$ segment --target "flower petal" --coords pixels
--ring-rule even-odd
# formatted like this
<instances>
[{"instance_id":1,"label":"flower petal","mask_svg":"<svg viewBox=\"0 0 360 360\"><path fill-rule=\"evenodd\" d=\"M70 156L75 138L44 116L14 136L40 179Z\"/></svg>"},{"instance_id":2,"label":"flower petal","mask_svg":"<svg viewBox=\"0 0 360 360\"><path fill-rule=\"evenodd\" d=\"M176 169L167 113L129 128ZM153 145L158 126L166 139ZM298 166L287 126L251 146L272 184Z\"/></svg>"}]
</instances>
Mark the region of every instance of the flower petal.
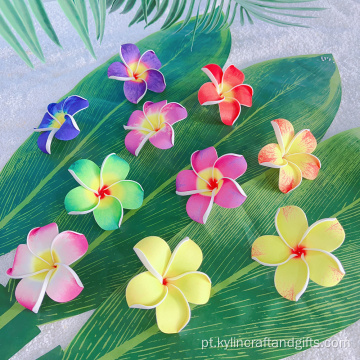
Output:
<instances>
[{"instance_id":1,"label":"flower petal","mask_svg":"<svg viewBox=\"0 0 360 360\"><path fill-rule=\"evenodd\" d=\"M80 294L84 287L80 280L74 271L70 268L65 265L60 264L54 272L52 276L46 289L47 295L53 300L61 303L70 301L77 297Z\"/></svg>"},{"instance_id":2,"label":"flower petal","mask_svg":"<svg viewBox=\"0 0 360 360\"><path fill-rule=\"evenodd\" d=\"M238 69L233 65L230 65L224 72L223 78L222 80L223 86L223 90L227 91L233 88L238 85L242 84L244 81L245 77L243 73L243 72Z\"/></svg>"},{"instance_id":3,"label":"flower petal","mask_svg":"<svg viewBox=\"0 0 360 360\"><path fill-rule=\"evenodd\" d=\"M128 151L134 155L137 156L144 145L149 138L155 132L149 132L134 130L132 130L126 135L125 140L125 145Z\"/></svg>"},{"instance_id":4,"label":"flower petal","mask_svg":"<svg viewBox=\"0 0 360 360\"><path fill-rule=\"evenodd\" d=\"M281 150L278 144L272 143L271 143L262 148L259 153L258 157L258 161L260 165L274 168L279 168L283 166L287 165L287 161L283 159Z\"/></svg>"},{"instance_id":5,"label":"flower petal","mask_svg":"<svg viewBox=\"0 0 360 360\"><path fill-rule=\"evenodd\" d=\"M310 180L314 180L317 176L321 166L320 160L315 156L311 154L307 154L304 153L300 154L286 155L286 159L293 163L297 165L301 171L303 177Z\"/></svg>"},{"instance_id":6,"label":"flower petal","mask_svg":"<svg viewBox=\"0 0 360 360\"><path fill-rule=\"evenodd\" d=\"M187 202L186 209L187 213L191 219L201 224L205 224L213 206L214 196L206 196L198 194L193 194L195 195L191 195Z\"/></svg>"},{"instance_id":7,"label":"flower petal","mask_svg":"<svg viewBox=\"0 0 360 360\"><path fill-rule=\"evenodd\" d=\"M123 62L127 65L129 65L135 62L137 63L139 60L141 55L139 50L137 46L133 44L129 43L128 44L124 44L120 46L120 56Z\"/></svg>"},{"instance_id":8,"label":"flower petal","mask_svg":"<svg viewBox=\"0 0 360 360\"><path fill-rule=\"evenodd\" d=\"M153 50L149 50L145 52L144 52L140 59L140 63L144 65L146 68L151 69L155 69L157 70L161 68L161 63L160 61Z\"/></svg>"},{"instance_id":9,"label":"flower petal","mask_svg":"<svg viewBox=\"0 0 360 360\"><path fill-rule=\"evenodd\" d=\"M152 102L148 102L144 103L143 110L144 113L148 119L154 126L158 126L159 124L159 118L161 109L167 104L167 100L165 100L158 102L154 103Z\"/></svg>"},{"instance_id":10,"label":"flower petal","mask_svg":"<svg viewBox=\"0 0 360 360\"><path fill-rule=\"evenodd\" d=\"M130 168L128 163L114 153L107 155L102 164L100 175L101 179L101 186L109 186L117 182L126 178L129 172Z\"/></svg>"},{"instance_id":11,"label":"flower petal","mask_svg":"<svg viewBox=\"0 0 360 360\"><path fill-rule=\"evenodd\" d=\"M284 242L294 249L300 242L308 227L308 224L306 216L302 209L296 206L286 206L278 209L275 218L275 223L276 229L279 235Z\"/></svg>"},{"instance_id":12,"label":"flower petal","mask_svg":"<svg viewBox=\"0 0 360 360\"><path fill-rule=\"evenodd\" d=\"M280 191L286 194L287 193L297 188L301 183L302 179L302 175L300 170L298 166L294 164L289 161L288 164L280 168L279 181L279 187Z\"/></svg>"},{"instance_id":13,"label":"flower petal","mask_svg":"<svg viewBox=\"0 0 360 360\"><path fill-rule=\"evenodd\" d=\"M208 64L201 69L210 79L215 86L220 86L221 82L222 84L223 73L222 69L219 65L215 64Z\"/></svg>"},{"instance_id":14,"label":"flower petal","mask_svg":"<svg viewBox=\"0 0 360 360\"><path fill-rule=\"evenodd\" d=\"M305 129L296 134L295 136L289 145L289 146L286 152L289 154L306 153L310 154L314 151L317 145L317 141L316 140L312 133L307 129Z\"/></svg>"},{"instance_id":15,"label":"flower petal","mask_svg":"<svg viewBox=\"0 0 360 360\"><path fill-rule=\"evenodd\" d=\"M114 197L110 196L105 196L105 198L101 199L99 204L93 211L95 219L98 225L104 230L114 230L119 228L121 224L123 215L123 208L119 200Z\"/></svg>"},{"instance_id":16,"label":"flower petal","mask_svg":"<svg viewBox=\"0 0 360 360\"><path fill-rule=\"evenodd\" d=\"M193 241L187 237L180 241L174 250L168 263L167 268L164 273L164 277L169 278L173 278L188 272L192 272L198 270L202 262L203 258L202 252L199 246Z\"/></svg>"},{"instance_id":17,"label":"flower petal","mask_svg":"<svg viewBox=\"0 0 360 360\"><path fill-rule=\"evenodd\" d=\"M219 107L221 120L225 125L229 125L229 126L233 125L239 116L241 111L241 108L239 102L235 99L229 98L231 99L226 99L220 103L219 102Z\"/></svg>"},{"instance_id":18,"label":"flower petal","mask_svg":"<svg viewBox=\"0 0 360 360\"><path fill-rule=\"evenodd\" d=\"M37 142L39 149L43 152L47 154L51 154L51 143L54 136L56 132L56 130L51 130L53 131L47 131L42 133L38 138Z\"/></svg>"},{"instance_id":19,"label":"flower petal","mask_svg":"<svg viewBox=\"0 0 360 360\"><path fill-rule=\"evenodd\" d=\"M52 243L51 250L52 256L54 260L54 263L61 263L67 265L69 265L76 261L84 255L87 251L88 247L88 243L86 237L82 234L76 232L70 231L64 231L56 236Z\"/></svg>"},{"instance_id":20,"label":"flower petal","mask_svg":"<svg viewBox=\"0 0 360 360\"><path fill-rule=\"evenodd\" d=\"M298 301L301 296L305 291L308 285L309 277L309 269L307 263L301 257L297 257L291 259L284 264L278 266L275 273L275 286L280 295L289 300Z\"/></svg>"},{"instance_id":21,"label":"flower petal","mask_svg":"<svg viewBox=\"0 0 360 360\"><path fill-rule=\"evenodd\" d=\"M137 255L143 264L151 274L157 278L160 283L162 283L162 277L166 269L168 264L171 257L171 251L168 245L164 240L159 237L154 236L150 236L143 239L134 246L134 250Z\"/></svg>"},{"instance_id":22,"label":"flower petal","mask_svg":"<svg viewBox=\"0 0 360 360\"><path fill-rule=\"evenodd\" d=\"M224 94L225 98L234 98L238 101L240 105L245 105L243 106L251 107L252 105L252 101L253 91L252 87L248 85L243 84L241 85L236 86Z\"/></svg>"},{"instance_id":23,"label":"flower petal","mask_svg":"<svg viewBox=\"0 0 360 360\"><path fill-rule=\"evenodd\" d=\"M339 222L336 218L326 218L328 219L323 219L316 222L310 226L304 235L300 244L306 248L318 249L323 250L329 252L333 251L341 246L345 239L345 233L343 228Z\"/></svg>"},{"instance_id":24,"label":"flower petal","mask_svg":"<svg viewBox=\"0 0 360 360\"><path fill-rule=\"evenodd\" d=\"M153 135L149 138L149 141L156 147L160 149L168 149L174 146L174 131L171 125L167 123L163 123L163 124L160 130L159 130Z\"/></svg>"},{"instance_id":25,"label":"flower petal","mask_svg":"<svg viewBox=\"0 0 360 360\"><path fill-rule=\"evenodd\" d=\"M203 105L210 105L217 104L223 101L225 99L219 95L217 90L214 84L209 82L204 84L200 87L198 94L198 99L200 104Z\"/></svg>"},{"instance_id":26,"label":"flower petal","mask_svg":"<svg viewBox=\"0 0 360 360\"><path fill-rule=\"evenodd\" d=\"M194 171L197 173L201 172L203 170L213 167L215 163L218 158L216 150L214 147L210 147L203 150L199 150L195 152L191 155L191 165Z\"/></svg>"},{"instance_id":27,"label":"flower petal","mask_svg":"<svg viewBox=\"0 0 360 360\"><path fill-rule=\"evenodd\" d=\"M93 161L85 159L80 159L75 162L69 167L69 171L76 181L83 187L96 193L100 186L100 169Z\"/></svg>"},{"instance_id":28,"label":"flower petal","mask_svg":"<svg viewBox=\"0 0 360 360\"><path fill-rule=\"evenodd\" d=\"M122 206L126 209L137 209L142 205L144 197L144 191L140 184L134 181L130 180L123 180L111 185L108 189L110 190L110 194L115 197L121 202Z\"/></svg>"},{"instance_id":29,"label":"flower petal","mask_svg":"<svg viewBox=\"0 0 360 360\"><path fill-rule=\"evenodd\" d=\"M142 73L139 77L142 79L146 81L147 87L148 90L158 93L160 93L164 91L166 87L165 79L162 73L158 70L153 69L149 69Z\"/></svg>"},{"instance_id":30,"label":"flower petal","mask_svg":"<svg viewBox=\"0 0 360 360\"><path fill-rule=\"evenodd\" d=\"M51 128L59 128L60 126L59 122L52 116L47 112L46 112L40 124L37 129L46 129L44 130Z\"/></svg>"},{"instance_id":31,"label":"flower petal","mask_svg":"<svg viewBox=\"0 0 360 360\"><path fill-rule=\"evenodd\" d=\"M51 223L45 226L35 228L30 231L27 237L27 245L30 251L35 255L41 257L44 253L48 253L50 251L52 242L59 233L58 227L56 223ZM46 261L53 260L51 259L42 258Z\"/></svg>"},{"instance_id":32,"label":"flower petal","mask_svg":"<svg viewBox=\"0 0 360 360\"><path fill-rule=\"evenodd\" d=\"M339 260L332 254L325 251L320 251L315 249L313 250L306 250L305 260L309 267L310 275L310 279L321 286L330 287L334 286L338 284L345 274L345 271L342 266Z\"/></svg>"},{"instance_id":33,"label":"flower petal","mask_svg":"<svg viewBox=\"0 0 360 360\"><path fill-rule=\"evenodd\" d=\"M204 273L195 271L186 273L174 278L168 279L168 283L175 285L184 295L187 301L191 303L198 304L204 304L208 302L210 296L211 286L211 281L209 277Z\"/></svg>"},{"instance_id":34,"label":"flower petal","mask_svg":"<svg viewBox=\"0 0 360 360\"><path fill-rule=\"evenodd\" d=\"M125 82L124 85L124 93L126 98L131 102L135 104L139 103L146 93L147 89L147 85L145 81L143 79L139 79L135 81L131 80Z\"/></svg>"},{"instance_id":35,"label":"flower petal","mask_svg":"<svg viewBox=\"0 0 360 360\"><path fill-rule=\"evenodd\" d=\"M149 130L149 131L154 129L152 127L151 125L147 119L143 111L139 110L135 110L131 115L128 121L127 126L133 128L141 128Z\"/></svg>"},{"instance_id":36,"label":"flower petal","mask_svg":"<svg viewBox=\"0 0 360 360\"><path fill-rule=\"evenodd\" d=\"M160 112L160 116L162 121L159 121L162 123L163 121L169 124L172 125L177 122L183 120L187 117L187 110L181 104L174 102L172 102L167 104L163 107L162 108Z\"/></svg>"},{"instance_id":37,"label":"flower petal","mask_svg":"<svg viewBox=\"0 0 360 360\"><path fill-rule=\"evenodd\" d=\"M275 133L282 155L284 155L291 141L293 140L294 136L294 129L292 125L288 120L284 119L278 119L271 121L271 123L274 129Z\"/></svg>"},{"instance_id":38,"label":"flower petal","mask_svg":"<svg viewBox=\"0 0 360 360\"><path fill-rule=\"evenodd\" d=\"M197 192L197 180L198 178L195 172L191 170L183 170L178 173L176 180L176 193L179 195L189 195Z\"/></svg>"},{"instance_id":39,"label":"flower petal","mask_svg":"<svg viewBox=\"0 0 360 360\"><path fill-rule=\"evenodd\" d=\"M73 117L69 115L65 115L65 121L61 126L59 130L55 133L55 137L60 140L66 141L71 140L75 138L79 135L80 131Z\"/></svg>"},{"instance_id":40,"label":"flower petal","mask_svg":"<svg viewBox=\"0 0 360 360\"><path fill-rule=\"evenodd\" d=\"M167 297L168 288L161 283L157 278L153 276L150 272L146 271L146 272L141 273L131 279L127 286L126 291L126 297L127 303L130 308L151 309L156 307Z\"/></svg>"},{"instance_id":41,"label":"flower petal","mask_svg":"<svg viewBox=\"0 0 360 360\"><path fill-rule=\"evenodd\" d=\"M230 153L222 156L217 159L213 167L219 170L223 177L231 178L232 179L236 179L244 174L247 168L247 163L243 155L233 154Z\"/></svg>"},{"instance_id":42,"label":"flower petal","mask_svg":"<svg viewBox=\"0 0 360 360\"><path fill-rule=\"evenodd\" d=\"M71 215L86 214L93 211L97 207L99 203L99 198L91 191L81 186L80 186L71 190L66 196L64 202L65 208L67 212Z\"/></svg>"},{"instance_id":43,"label":"flower petal","mask_svg":"<svg viewBox=\"0 0 360 360\"><path fill-rule=\"evenodd\" d=\"M119 62L114 62L109 66L107 74L108 74L108 78L123 81L127 81L131 79L132 78L129 74L129 70L128 69L123 63Z\"/></svg>"},{"instance_id":44,"label":"flower petal","mask_svg":"<svg viewBox=\"0 0 360 360\"><path fill-rule=\"evenodd\" d=\"M72 116L79 112L80 111L87 108L89 106L89 102L85 98L75 95L66 98L63 105L63 111L67 114L68 114Z\"/></svg>"},{"instance_id":45,"label":"flower petal","mask_svg":"<svg viewBox=\"0 0 360 360\"><path fill-rule=\"evenodd\" d=\"M252 258L261 264L268 266L277 266L287 262L292 254L290 247L278 236L269 235L265 235L258 238L253 242L251 254Z\"/></svg>"},{"instance_id":46,"label":"flower petal","mask_svg":"<svg viewBox=\"0 0 360 360\"><path fill-rule=\"evenodd\" d=\"M64 103L66 99L64 99L57 103L50 103L47 108L49 114L55 116L55 114L63 112L63 109Z\"/></svg>"},{"instance_id":47,"label":"flower petal","mask_svg":"<svg viewBox=\"0 0 360 360\"><path fill-rule=\"evenodd\" d=\"M191 313L189 305L185 297L179 289L173 285L168 285L168 293L164 301L160 305L156 307L156 313L157 323L160 330L165 333L177 333L181 331L188 323L191 317Z\"/></svg>"},{"instance_id":48,"label":"flower petal","mask_svg":"<svg viewBox=\"0 0 360 360\"><path fill-rule=\"evenodd\" d=\"M228 178L222 177L223 182L220 189L214 198L214 202L218 205L225 208L235 208L241 205L245 201L247 197L243 190L240 186L235 180Z\"/></svg>"}]
</instances>

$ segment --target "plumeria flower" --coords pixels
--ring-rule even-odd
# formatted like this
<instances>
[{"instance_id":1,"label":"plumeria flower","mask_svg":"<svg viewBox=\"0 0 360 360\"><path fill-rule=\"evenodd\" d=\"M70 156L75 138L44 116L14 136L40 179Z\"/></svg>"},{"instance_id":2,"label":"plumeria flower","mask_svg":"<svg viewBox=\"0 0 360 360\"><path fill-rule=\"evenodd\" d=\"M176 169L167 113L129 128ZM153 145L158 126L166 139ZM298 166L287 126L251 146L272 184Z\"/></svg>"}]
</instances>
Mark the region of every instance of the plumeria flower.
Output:
<instances>
[{"instance_id":1,"label":"plumeria flower","mask_svg":"<svg viewBox=\"0 0 360 360\"><path fill-rule=\"evenodd\" d=\"M252 258L261 264L268 266L276 266L275 279L275 286L280 295L289 300L298 301L308 286L309 278L319 285L327 287L335 286L343 277L345 273L340 261L331 253L341 246L345 238L344 230L336 218L328 218L317 221L309 227L305 213L299 207L293 206L279 208L275 216L275 224L278 236L268 235L262 236L256 239L252 247Z\"/></svg>"},{"instance_id":2,"label":"plumeria flower","mask_svg":"<svg viewBox=\"0 0 360 360\"><path fill-rule=\"evenodd\" d=\"M158 326L161 331L165 333L178 333L187 325L191 317L189 302L195 304L204 304L208 302L210 296L211 284L211 280L205 273L197 271L201 264L203 257L202 252L198 245L187 237L178 244L172 253L167 243L161 238L152 236L141 240L134 248L134 250L147 270L134 277L129 283L126 289L126 299L130 308L151 309L156 308L156 317Z\"/></svg>"},{"instance_id":3,"label":"plumeria flower","mask_svg":"<svg viewBox=\"0 0 360 360\"><path fill-rule=\"evenodd\" d=\"M7 275L12 278L17 279L22 279L18 284L15 291L15 296L17 300L21 305L35 313L38 312L43 300L45 293L53 300L60 303L67 302L74 299L80 294L84 287L80 279L70 265L83 256L87 251L88 247L88 243L84 235L71 231L64 231L59 234L57 223L52 223L45 226L32 229L29 233L27 239L27 244L21 244L17 248L12 268L7 270Z\"/></svg>"},{"instance_id":4,"label":"plumeria flower","mask_svg":"<svg viewBox=\"0 0 360 360\"><path fill-rule=\"evenodd\" d=\"M223 72L220 66L213 64L209 64L202 68L211 81L201 86L198 95L198 99L201 105L208 105L219 104L219 108L221 120L225 125L233 125L239 116L241 111L241 105L248 107L252 107L252 102L253 90L251 86L243 84L245 77L243 73L233 65L231 65Z\"/></svg>"},{"instance_id":5,"label":"plumeria flower","mask_svg":"<svg viewBox=\"0 0 360 360\"><path fill-rule=\"evenodd\" d=\"M65 207L67 212L71 215L85 214L93 212L96 221L101 228L105 230L114 230L120 227L123 216L123 209L138 209L142 204L144 196L144 191L140 184L131 180L125 180L129 171L129 164L124 160L113 153L107 156L102 163L101 169L92 161L85 159L78 160L70 166L69 171L75 179L81 186L75 188L68 193L65 198Z\"/></svg>"},{"instance_id":6,"label":"plumeria flower","mask_svg":"<svg viewBox=\"0 0 360 360\"><path fill-rule=\"evenodd\" d=\"M142 99L148 90L158 93L163 92L166 86L164 76L159 70L161 67L161 63L153 50L148 50L142 56L137 46L133 44L125 44L120 46L120 57L123 62L115 62L110 65L108 69L108 78L124 81L124 93L126 98L131 102L136 104Z\"/></svg>"},{"instance_id":7,"label":"plumeria flower","mask_svg":"<svg viewBox=\"0 0 360 360\"><path fill-rule=\"evenodd\" d=\"M279 180L279 188L283 193L287 193L298 187L301 183L303 177L310 180L314 180L317 176L321 166L320 160L315 156L311 154L315 149L317 145L316 139L308 129L302 130L295 135L293 126L288 120L282 119L277 119L271 122L274 129L278 144L273 143L263 147L259 153L258 158L259 164L265 166L280 169Z\"/></svg>"},{"instance_id":8,"label":"plumeria flower","mask_svg":"<svg viewBox=\"0 0 360 360\"><path fill-rule=\"evenodd\" d=\"M73 95L75 96L70 96L58 103L52 103L48 105L47 113L44 116L38 128L34 129L35 132L42 132L39 137L37 143L40 150L47 154L51 154L50 148L53 137L65 141L74 139L80 132L80 130L73 117L76 113L87 108L89 106L89 102L85 99L79 96Z\"/></svg>"},{"instance_id":9,"label":"plumeria flower","mask_svg":"<svg viewBox=\"0 0 360 360\"><path fill-rule=\"evenodd\" d=\"M127 125L123 127L127 130L132 130L127 135L125 139L125 146L133 155L137 156L148 139L155 147L162 149L168 149L174 146L174 131L172 125L179 121L184 120L187 116L187 111L183 106L175 102L169 103L165 100L155 103L149 101L144 103L143 107L143 111L135 110L131 115Z\"/></svg>"},{"instance_id":10,"label":"plumeria flower","mask_svg":"<svg viewBox=\"0 0 360 360\"><path fill-rule=\"evenodd\" d=\"M177 175L176 182L176 194L183 196L191 195L187 202L186 209L189 216L194 221L205 224L214 203L225 208L235 208L241 205L247 197L240 185L235 180L239 177L244 174L247 168L247 163L245 159L242 155L232 154L227 154L218 158L216 150L213 146L209 148L197 151L191 155L191 165L194 170L183 170Z\"/></svg>"}]
</instances>

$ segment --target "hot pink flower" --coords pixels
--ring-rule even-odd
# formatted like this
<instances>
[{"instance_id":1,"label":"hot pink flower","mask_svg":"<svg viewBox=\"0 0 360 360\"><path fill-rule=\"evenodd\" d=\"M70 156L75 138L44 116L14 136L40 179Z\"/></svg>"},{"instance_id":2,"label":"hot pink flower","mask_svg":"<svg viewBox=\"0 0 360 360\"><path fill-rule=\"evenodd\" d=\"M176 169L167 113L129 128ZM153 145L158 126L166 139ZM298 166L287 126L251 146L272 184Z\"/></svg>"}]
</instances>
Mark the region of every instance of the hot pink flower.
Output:
<instances>
[{"instance_id":1,"label":"hot pink flower","mask_svg":"<svg viewBox=\"0 0 360 360\"><path fill-rule=\"evenodd\" d=\"M191 195L187 203L186 209L190 218L199 223L205 223L210 213L213 203L225 208L235 208L241 205L247 197L243 190L235 180L239 177L244 174L247 168L247 163L245 159L242 155L232 154L227 154L218 158L216 150L213 146L206 149L194 152L191 157L191 163L193 170L183 170L177 175L176 182L176 193L182 196Z\"/></svg>"},{"instance_id":2,"label":"hot pink flower","mask_svg":"<svg viewBox=\"0 0 360 360\"><path fill-rule=\"evenodd\" d=\"M241 105L252 107L252 102L253 90L251 86L243 84L245 77L243 73L233 65L231 65L223 72L220 66L213 64L209 64L201 69L207 74L211 81L201 86L198 94L198 98L201 105L208 105L219 104L220 116L223 123L227 125L233 125L239 116L241 111Z\"/></svg>"}]
</instances>

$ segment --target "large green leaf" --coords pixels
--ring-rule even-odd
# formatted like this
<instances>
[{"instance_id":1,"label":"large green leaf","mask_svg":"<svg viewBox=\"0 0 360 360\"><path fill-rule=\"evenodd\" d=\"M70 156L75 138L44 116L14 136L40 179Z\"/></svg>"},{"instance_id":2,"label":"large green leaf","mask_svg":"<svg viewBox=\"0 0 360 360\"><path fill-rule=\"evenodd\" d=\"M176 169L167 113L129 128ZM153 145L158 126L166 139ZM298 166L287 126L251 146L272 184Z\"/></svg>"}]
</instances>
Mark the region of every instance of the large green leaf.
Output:
<instances>
[{"instance_id":1,"label":"large green leaf","mask_svg":"<svg viewBox=\"0 0 360 360\"><path fill-rule=\"evenodd\" d=\"M65 351L63 359L73 359L78 354L82 354L81 359L146 359L221 358L279 359L310 347L309 337L318 342L331 336L359 319L360 293L359 239L360 229L358 218L360 211L360 170L357 159L360 148L360 127L335 136L321 143L316 150L316 155L321 159L323 166L316 181L304 181L298 189L286 196L277 189L278 169L272 169L242 185L249 198L242 206L236 209L215 208L213 214L205 225L192 222L168 242L172 248L187 235L199 244L203 251L204 260L200 269L211 277L213 286L210 301L204 305L192 307L192 320L180 334L169 335L159 332L156 323L154 310L128 309L125 297L125 284L117 289L95 312ZM298 302L291 302L281 297L274 288L274 269L261 265L251 259L251 245L257 237L267 234L276 234L274 219L277 208L285 205L298 205L306 212L310 224L322 218L337 217L345 229L346 239L343 245L334 252L342 263L346 271L345 277L336 287L330 288L321 287L312 282ZM300 341L296 348L282 344L279 348L262 346L234 347L227 349L218 346L218 340L229 342L254 340L263 341L265 337L271 340ZM133 270L139 269L141 262L137 260ZM202 349L203 341L208 341L207 349ZM161 229L155 234L162 236ZM211 337L213 348L208 344Z\"/></svg>"}]
</instances>

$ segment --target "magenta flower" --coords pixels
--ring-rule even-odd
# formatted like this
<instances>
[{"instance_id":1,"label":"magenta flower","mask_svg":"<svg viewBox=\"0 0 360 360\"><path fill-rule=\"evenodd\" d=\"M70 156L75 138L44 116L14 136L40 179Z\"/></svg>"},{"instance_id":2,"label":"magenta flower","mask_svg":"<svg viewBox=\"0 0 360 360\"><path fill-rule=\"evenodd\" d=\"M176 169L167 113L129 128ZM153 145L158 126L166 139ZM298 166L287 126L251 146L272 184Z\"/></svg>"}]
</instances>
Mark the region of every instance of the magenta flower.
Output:
<instances>
[{"instance_id":1,"label":"magenta flower","mask_svg":"<svg viewBox=\"0 0 360 360\"><path fill-rule=\"evenodd\" d=\"M174 131L172 125L177 122L187 118L187 111L183 106L175 102L169 103L165 100L155 103L149 101L144 103L143 107L143 111L137 110L132 113L126 126L123 127L127 130L131 130L127 135L125 139L125 145L129 152L136 156L137 156L148 139L155 147L162 149L170 149L174 144Z\"/></svg>"},{"instance_id":2,"label":"magenta flower","mask_svg":"<svg viewBox=\"0 0 360 360\"><path fill-rule=\"evenodd\" d=\"M216 150L213 146L206 149L194 152L191 157L191 163L193 170L183 170L177 175L176 182L176 193L182 196L191 195L187 203L186 208L188 214L191 219L199 223L205 224L214 203L225 208L235 208L241 205L246 199L246 195L241 187L235 180L239 177L244 174L247 168L247 163L245 159L242 155L232 154L227 154L218 158Z\"/></svg>"},{"instance_id":3,"label":"magenta flower","mask_svg":"<svg viewBox=\"0 0 360 360\"><path fill-rule=\"evenodd\" d=\"M153 50L148 50L142 56L137 46L133 44L125 44L120 46L120 55L122 62L115 62L110 65L108 69L108 78L124 81L124 93L126 98L131 102L137 104L143 98L146 93L147 89L154 92L159 93L163 92L166 86L163 74L159 71L161 63Z\"/></svg>"}]
</instances>

